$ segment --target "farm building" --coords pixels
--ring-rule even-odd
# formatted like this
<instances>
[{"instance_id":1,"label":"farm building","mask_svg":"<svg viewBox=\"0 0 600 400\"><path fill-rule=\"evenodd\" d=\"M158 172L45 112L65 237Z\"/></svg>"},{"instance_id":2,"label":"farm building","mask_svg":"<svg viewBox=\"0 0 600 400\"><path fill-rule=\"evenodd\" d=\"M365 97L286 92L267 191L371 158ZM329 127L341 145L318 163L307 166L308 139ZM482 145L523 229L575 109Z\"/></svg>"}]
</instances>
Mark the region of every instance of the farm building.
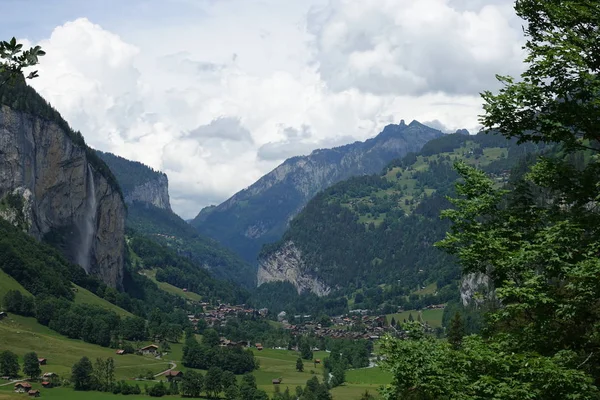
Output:
<instances>
[{"instance_id":1,"label":"farm building","mask_svg":"<svg viewBox=\"0 0 600 400\"><path fill-rule=\"evenodd\" d=\"M177 380L181 380L183 377L183 373L182 371L178 371L172 370L165 373L165 376L168 381Z\"/></svg>"},{"instance_id":2,"label":"farm building","mask_svg":"<svg viewBox=\"0 0 600 400\"><path fill-rule=\"evenodd\" d=\"M156 345L152 344L144 347L140 349L140 352L144 355L157 355L159 347Z\"/></svg>"},{"instance_id":3,"label":"farm building","mask_svg":"<svg viewBox=\"0 0 600 400\"><path fill-rule=\"evenodd\" d=\"M29 396L32 397L40 397L40 391L38 390L29 390L28 393Z\"/></svg>"},{"instance_id":4,"label":"farm building","mask_svg":"<svg viewBox=\"0 0 600 400\"><path fill-rule=\"evenodd\" d=\"M47 363L47 359L45 358L38 358L38 361L39 365L46 365Z\"/></svg>"},{"instance_id":5,"label":"farm building","mask_svg":"<svg viewBox=\"0 0 600 400\"><path fill-rule=\"evenodd\" d=\"M14 386L14 391L18 393L25 393L32 389L32 385L27 382L17 382Z\"/></svg>"}]
</instances>

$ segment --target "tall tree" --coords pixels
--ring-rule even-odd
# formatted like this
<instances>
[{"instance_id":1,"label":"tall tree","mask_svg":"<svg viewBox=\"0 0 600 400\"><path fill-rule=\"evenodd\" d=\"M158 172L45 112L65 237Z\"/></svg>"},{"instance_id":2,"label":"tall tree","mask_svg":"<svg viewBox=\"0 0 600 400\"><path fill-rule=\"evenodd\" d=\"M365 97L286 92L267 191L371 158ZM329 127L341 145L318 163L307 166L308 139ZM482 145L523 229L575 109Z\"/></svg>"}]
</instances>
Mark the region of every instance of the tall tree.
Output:
<instances>
[{"instance_id":1,"label":"tall tree","mask_svg":"<svg viewBox=\"0 0 600 400\"><path fill-rule=\"evenodd\" d=\"M214 398L222 391L222 372L223 372L220 368L216 367L210 367L206 374L204 382L205 390L209 396L209 397Z\"/></svg>"},{"instance_id":2,"label":"tall tree","mask_svg":"<svg viewBox=\"0 0 600 400\"><path fill-rule=\"evenodd\" d=\"M463 338L465 334L465 330L461 315L459 312L456 312L453 317L450 323L448 330L448 341L454 349L458 349L460 347Z\"/></svg>"},{"instance_id":3,"label":"tall tree","mask_svg":"<svg viewBox=\"0 0 600 400\"><path fill-rule=\"evenodd\" d=\"M23 373L27 376L32 380L38 378L41 374L41 368L40 368L38 355L34 352L29 352L24 355L23 360Z\"/></svg>"},{"instance_id":4,"label":"tall tree","mask_svg":"<svg viewBox=\"0 0 600 400\"><path fill-rule=\"evenodd\" d=\"M304 365L301 357L299 357L296 362L296 370L299 372L303 372L304 370Z\"/></svg>"},{"instance_id":5,"label":"tall tree","mask_svg":"<svg viewBox=\"0 0 600 400\"><path fill-rule=\"evenodd\" d=\"M75 388L73 389L83 391L91 390L93 386L93 373L94 373L92 364L88 357L84 356L77 363L73 365L72 370L71 380Z\"/></svg>"},{"instance_id":6,"label":"tall tree","mask_svg":"<svg viewBox=\"0 0 600 400\"><path fill-rule=\"evenodd\" d=\"M200 373L193 370L188 370L184 375L182 381L182 394L187 397L199 397L204 387L204 378Z\"/></svg>"},{"instance_id":7,"label":"tall tree","mask_svg":"<svg viewBox=\"0 0 600 400\"><path fill-rule=\"evenodd\" d=\"M19 372L19 367L18 356L14 353L8 350L0 352L0 375L5 376L12 377L16 377Z\"/></svg>"}]
</instances>

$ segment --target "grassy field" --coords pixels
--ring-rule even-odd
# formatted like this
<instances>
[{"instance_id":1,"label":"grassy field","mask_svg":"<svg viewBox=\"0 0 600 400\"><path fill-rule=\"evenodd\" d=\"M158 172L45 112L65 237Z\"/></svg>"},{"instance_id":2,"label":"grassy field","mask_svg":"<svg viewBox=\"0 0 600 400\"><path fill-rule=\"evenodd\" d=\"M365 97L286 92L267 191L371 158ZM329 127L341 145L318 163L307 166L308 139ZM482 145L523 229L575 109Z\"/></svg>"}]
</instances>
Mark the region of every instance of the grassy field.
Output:
<instances>
[{"instance_id":1,"label":"grassy field","mask_svg":"<svg viewBox=\"0 0 600 400\"><path fill-rule=\"evenodd\" d=\"M97 296L91 292L77 285L73 285L78 289L75 295L74 303L83 303L88 304L97 305L103 308L114 312L122 317L133 317L133 315L127 311Z\"/></svg>"},{"instance_id":2,"label":"grassy field","mask_svg":"<svg viewBox=\"0 0 600 400\"><path fill-rule=\"evenodd\" d=\"M184 292L182 289L165 282L160 282L156 280L156 270L144 270L140 272L140 273L147 277L157 284L159 288L168 293L182 297L188 300L196 301L198 302L202 301L202 297L196 293L190 292Z\"/></svg>"},{"instance_id":3,"label":"grassy field","mask_svg":"<svg viewBox=\"0 0 600 400\"><path fill-rule=\"evenodd\" d=\"M13 290L18 290L25 294L31 295L25 288L10 276L0 269L0 303L8 291Z\"/></svg>"},{"instance_id":4,"label":"grassy field","mask_svg":"<svg viewBox=\"0 0 600 400\"><path fill-rule=\"evenodd\" d=\"M420 313L422 319L434 328L442 326L443 309L432 309L430 310L408 310L401 313L389 314L386 316L389 323L393 317L397 321L401 322L405 319L408 320L410 313L416 321Z\"/></svg>"},{"instance_id":5,"label":"grassy field","mask_svg":"<svg viewBox=\"0 0 600 400\"><path fill-rule=\"evenodd\" d=\"M53 372L66 377L70 375L72 365L85 355L93 361L97 358L103 358L114 357L116 367L115 374L117 379L130 379L148 371L158 373L168 368L168 362L146 357L131 355L117 356L114 350L86 343L80 340L69 339L41 325L33 318L22 317L12 314L0 322L0 350L11 350L21 358L26 352L35 351L41 357L48 359L48 364L42 367L43 372Z\"/></svg>"}]
</instances>

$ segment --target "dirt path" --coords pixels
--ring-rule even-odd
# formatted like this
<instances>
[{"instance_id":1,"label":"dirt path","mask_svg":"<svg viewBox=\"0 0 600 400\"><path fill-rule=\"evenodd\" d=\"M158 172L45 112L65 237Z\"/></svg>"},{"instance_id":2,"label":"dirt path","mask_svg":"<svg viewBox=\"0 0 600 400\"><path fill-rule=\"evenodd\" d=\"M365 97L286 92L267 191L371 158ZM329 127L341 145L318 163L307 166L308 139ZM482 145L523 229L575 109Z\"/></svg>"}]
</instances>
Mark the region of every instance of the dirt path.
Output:
<instances>
[{"instance_id":1,"label":"dirt path","mask_svg":"<svg viewBox=\"0 0 600 400\"><path fill-rule=\"evenodd\" d=\"M0 385L1 386L7 386L13 384L17 382L20 382L20 380L14 380L7 383L1 384Z\"/></svg>"},{"instance_id":2,"label":"dirt path","mask_svg":"<svg viewBox=\"0 0 600 400\"><path fill-rule=\"evenodd\" d=\"M177 366L178 365L174 362L172 361L168 364L170 364L170 368L164 371L154 375L155 378L163 375L176 368Z\"/></svg>"}]
</instances>

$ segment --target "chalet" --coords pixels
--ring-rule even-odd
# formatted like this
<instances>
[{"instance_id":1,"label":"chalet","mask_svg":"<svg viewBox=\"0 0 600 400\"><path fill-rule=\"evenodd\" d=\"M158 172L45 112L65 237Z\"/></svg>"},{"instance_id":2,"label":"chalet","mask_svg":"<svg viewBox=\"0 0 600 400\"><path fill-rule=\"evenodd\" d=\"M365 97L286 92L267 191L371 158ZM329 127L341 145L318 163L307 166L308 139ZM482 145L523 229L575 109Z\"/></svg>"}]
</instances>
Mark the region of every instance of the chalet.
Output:
<instances>
[{"instance_id":1,"label":"chalet","mask_svg":"<svg viewBox=\"0 0 600 400\"><path fill-rule=\"evenodd\" d=\"M321 360L319 359L315 359L314 362L316 364L320 364L321 362Z\"/></svg>"},{"instance_id":2,"label":"chalet","mask_svg":"<svg viewBox=\"0 0 600 400\"><path fill-rule=\"evenodd\" d=\"M261 343L256 343L255 346L257 350L262 351L263 349L263 347Z\"/></svg>"},{"instance_id":3,"label":"chalet","mask_svg":"<svg viewBox=\"0 0 600 400\"><path fill-rule=\"evenodd\" d=\"M3 318L7 317L7 313L5 312L0 312L0 320L5 319Z\"/></svg>"},{"instance_id":4,"label":"chalet","mask_svg":"<svg viewBox=\"0 0 600 400\"><path fill-rule=\"evenodd\" d=\"M47 372L42 375L42 380L44 381L48 381L54 378L58 377L58 375L56 373L52 372Z\"/></svg>"},{"instance_id":5,"label":"chalet","mask_svg":"<svg viewBox=\"0 0 600 400\"><path fill-rule=\"evenodd\" d=\"M181 290L183 290L183 292L188 292L188 289L185 288Z\"/></svg>"},{"instance_id":6,"label":"chalet","mask_svg":"<svg viewBox=\"0 0 600 400\"><path fill-rule=\"evenodd\" d=\"M52 382L47 381L43 381L45 382L42 382L42 387L45 388L52 388L53 386Z\"/></svg>"},{"instance_id":7,"label":"chalet","mask_svg":"<svg viewBox=\"0 0 600 400\"><path fill-rule=\"evenodd\" d=\"M40 391L38 390L29 390L28 393L29 396L32 397L40 397Z\"/></svg>"},{"instance_id":8,"label":"chalet","mask_svg":"<svg viewBox=\"0 0 600 400\"><path fill-rule=\"evenodd\" d=\"M38 361L39 365L46 365L47 363L47 359L45 358L38 358Z\"/></svg>"},{"instance_id":9,"label":"chalet","mask_svg":"<svg viewBox=\"0 0 600 400\"><path fill-rule=\"evenodd\" d=\"M272 382L273 385L280 385L282 381L282 378L277 378L279 379L273 379Z\"/></svg>"},{"instance_id":10,"label":"chalet","mask_svg":"<svg viewBox=\"0 0 600 400\"><path fill-rule=\"evenodd\" d=\"M140 349L139 351L144 355L154 355L154 356L158 354L158 350L159 348L157 345L151 344Z\"/></svg>"},{"instance_id":11,"label":"chalet","mask_svg":"<svg viewBox=\"0 0 600 400\"><path fill-rule=\"evenodd\" d=\"M116 350L116 354L119 355L123 355L125 354L125 350L121 349L117 349L119 350Z\"/></svg>"},{"instance_id":12,"label":"chalet","mask_svg":"<svg viewBox=\"0 0 600 400\"><path fill-rule=\"evenodd\" d=\"M14 391L18 393L25 393L32 389L32 387L30 383L26 382L19 382L14 385Z\"/></svg>"},{"instance_id":13,"label":"chalet","mask_svg":"<svg viewBox=\"0 0 600 400\"><path fill-rule=\"evenodd\" d=\"M183 373L184 372L180 371L171 370L167 372L166 371L165 376L168 381L177 380L181 380L183 377Z\"/></svg>"}]
</instances>

